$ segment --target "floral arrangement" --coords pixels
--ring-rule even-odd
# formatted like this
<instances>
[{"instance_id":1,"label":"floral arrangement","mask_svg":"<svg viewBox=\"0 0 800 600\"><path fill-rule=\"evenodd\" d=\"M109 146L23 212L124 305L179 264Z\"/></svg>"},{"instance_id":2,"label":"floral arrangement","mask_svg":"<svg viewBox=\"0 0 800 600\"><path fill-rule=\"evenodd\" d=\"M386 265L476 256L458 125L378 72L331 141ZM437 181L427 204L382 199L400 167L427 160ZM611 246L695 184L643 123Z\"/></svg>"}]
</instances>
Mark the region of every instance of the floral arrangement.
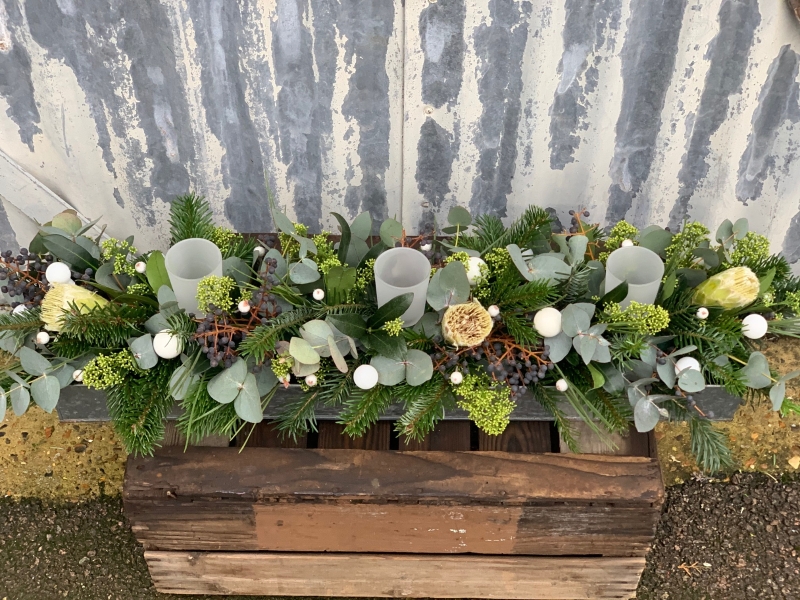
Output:
<instances>
[{"instance_id":1,"label":"floral arrangement","mask_svg":"<svg viewBox=\"0 0 800 600\"><path fill-rule=\"evenodd\" d=\"M359 437L395 402L405 409L396 426L401 435L422 439L450 409L461 408L488 434L501 434L522 395L530 394L550 413L567 445L578 447L565 411L569 407L601 435L626 431L632 418L640 432L652 429L661 418L688 420L699 464L712 471L730 461L725 442L693 399L708 385L720 385L737 397L767 397L776 411L800 408L784 397L786 380L800 373L777 377L757 347L767 333L800 336L800 282L782 256L769 254L768 239L749 230L745 220L722 222L713 237L703 224L688 221L677 234L656 225L640 230L623 220L607 232L587 222L588 211L573 211L568 231L555 231L548 212L533 206L507 228L496 216L473 217L460 206L450 211L446 228L411 237L394 218L376 224L366 212L350 223L338 214L339 234L313 233L272 207L278 233L246 237L215 225L205 200L191 193L172 203L170 251L139 252L132 240L90 238L91 227L68 210L42 226L29 247L0 254L0 285L8 310L0 316L0 420L9 402L16 415L24 413L31 401L52 412L62 388L74 382L106 391L113 423L130 451L149 454L163 433L163 420L177 401L183 410L178 425L190 443L212 433L232 436L262 420L264 408L282 388L295 382L304 392L284 408L277 426L292 437L314 428L317 406L338 406L346 434ZM198 260L199 243L213 258Z\"/></svg>"}]
</instances>

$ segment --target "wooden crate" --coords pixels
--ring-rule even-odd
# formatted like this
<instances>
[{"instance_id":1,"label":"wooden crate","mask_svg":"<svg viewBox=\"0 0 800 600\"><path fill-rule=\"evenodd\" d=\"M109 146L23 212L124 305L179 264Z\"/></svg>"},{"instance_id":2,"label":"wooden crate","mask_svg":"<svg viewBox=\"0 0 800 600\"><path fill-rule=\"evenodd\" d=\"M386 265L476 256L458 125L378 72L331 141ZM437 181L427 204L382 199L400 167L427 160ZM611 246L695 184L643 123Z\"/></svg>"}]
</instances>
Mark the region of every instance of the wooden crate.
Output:
<instances>
[{"instance_id":1,"label":"wooden crate","mask_svg":"<svg viewBox=\"0 0 800 600\"><path fill-rule=\"evenodd\" d=\"M140 542L157 589L165 593L401 597L568 599L633 597L660 512L663 488L652 436L634 433L619 442L623 455L559 454L560 445L551 423L516 421L499 437L484 436L466 421L444 421L425 441L407 445L395 436L392 423L380 422L362 439L350 440L335 422L319 422L319 432L291 444L283 443L269 422L259 425L244 448L164 447L151 458L129 458L124 491L125 509Z\"/></svg>"}]
</instances>

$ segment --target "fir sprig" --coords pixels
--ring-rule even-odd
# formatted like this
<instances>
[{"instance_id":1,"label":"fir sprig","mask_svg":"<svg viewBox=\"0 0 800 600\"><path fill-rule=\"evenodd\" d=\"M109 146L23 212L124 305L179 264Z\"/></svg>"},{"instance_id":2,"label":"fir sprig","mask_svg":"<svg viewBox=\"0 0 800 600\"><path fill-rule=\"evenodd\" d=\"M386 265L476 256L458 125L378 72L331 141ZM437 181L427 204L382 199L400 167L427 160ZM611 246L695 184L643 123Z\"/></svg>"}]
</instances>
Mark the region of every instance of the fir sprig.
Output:
<instances>
[{"instance_id":1,"label":"fir sprig","mask_svg":"<svg viewBox=\"0 0 800 600\"><path fill-rule=\"evenodd\" d=\"M408 439L421 440L434 429L436 425L443 417L448 404L452 405L455 401L448 383L441 377L435 375L432 379L419 386L411 386L404 384L394 387L395 396L405 404L405 411L396 424L396 430Z\"/></svg>"},{"instance_id":2,"label":"fir sprig","mask_svg":"<svg viewBox=\"0 0 800 600\"><path fill-rule=\"evenodd\" d=\"M37 306L36 308L31 308L20 313L14 313L12 312L0 314L0 332L10 331L19 339L23 338L27 335L36 332L42 327L41 312Z\"/></svg>"},{"instance_id":3,"label":"fir sprig","mask_svg":"<svg viewBox=\"0 0 800 600\"><path fill-rule=\"evenodd\" d=\"M522 248L537 249L545 252L549 247L549 237L551 233L551 217L544 209L534 206L529 206L522 215L507 228L503 227L502 221L494 215L481 215L475 219L474 231L472 235L461 235L458 246L479 251L483 254L494 248L504 248L510 244L515 244Z\"/></svg>"},{"instance_id":4,"label":"fir sprig","mask_svg":"<svg viewBox=\"0 0 800 600\"><path fill-rule=\"evenodd\" d=\"M61 332L72 338L95 346L107 348L116 348L125 346L127 338L143 334L143 323L155 313L154 309L147 305L141 305L114 303L109 303L104 305L97 305L88 310L73 306L65 311Z\"/></svg>"},{"instance_id":5,"label":"fir sprig","mask_svg":"<svg viewBox=\"0 0 800 600\"><path fill-rule=\"evenodd\" d=\"M214 233L213 214L207 201L193 192L180 196L173 201L170 208L170 233L172 245L189 238L198 238L211 239Z\"/></svg>"},{"instance_id":6,"label":"fir sprig","mask_svg":"<svg viewBox=\"0 0 800 600\"><path fill-rule=\"evenodd\" d=\"M204 375L199 381L192 385L187 395L181 402L182 413L177 423L178 431L185 436L187 446L198 443L209 435L222 435L232 438L239 422L233 403L223 404L216 401L208 394L207 385L209 377Z\"/></svg>"},{"instance_id":7,"label":"fir sprig","mask_svg":"<svg viewBox=\"0 0 800 600\"><path fill-rule=\"evenodd\" d=\"M360 394L352 395L346 398L339 422L345 426L344 432L353 437L362 437L367 429L374 424L392 403L394 399L393 387L377 386Z\"/></svg>"}]
</instances>

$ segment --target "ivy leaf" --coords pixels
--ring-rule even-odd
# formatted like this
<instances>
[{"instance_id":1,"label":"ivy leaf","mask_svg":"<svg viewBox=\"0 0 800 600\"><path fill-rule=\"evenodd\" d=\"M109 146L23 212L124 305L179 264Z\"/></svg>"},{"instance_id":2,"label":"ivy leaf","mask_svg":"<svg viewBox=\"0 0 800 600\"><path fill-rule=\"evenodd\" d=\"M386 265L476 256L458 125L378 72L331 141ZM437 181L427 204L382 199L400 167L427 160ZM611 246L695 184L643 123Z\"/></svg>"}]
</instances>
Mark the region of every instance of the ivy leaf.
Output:
<instances>
[{"instance_id":1,"label":"ivy leaf","mask_svg":"<svg viewBox=\"0 0 800 600\"><path fill-rule=\"evenodd\" d=\"M165 265L165 259L163 253L156 250L151 253L146 264L146 277L152 290L156 293L163 286L171 287L171 283Z\"/></svg>"},{"instance_id":2,"label":"ivy leaf","mask_svg":"<svg viewBox=\"0 0 800 600\"><path fill-rule=\"evenodd\" d=\"M702 374L700 371L693 369L683 369L678 376L678 386L684 391L690 393L694 393L702 391L705 387L705 382Z\"/></svg>"},{"instance_id":3,"label":"ivy leaf","mask_svg":"<svg viewBox=\"0 0 800 600\"><path fill-rule=\"evenodd\" d=\"M30 403L30 394L27 388L20 386L16 386L10 392L10 397L13 411L18 416L23 415L27 410Z\"/></svg>"},{"instance_id":4,"label":"ivy leaf","mask_svg":"<svg viewBox=\"0 0 800 600\"><path fill-rule=\"evenodd\" d=\"M546 338L545 337L544 344L548 346L550 359L553 363L557 363L567 356L572 348L572 338L562 331L557 336Z\"/></svg>"},{"instance_id":5,"label":"ivy leaf","mask_svg":"<svg viewBox=\"0 0 800 600\"><path fill-rule=\"evenodd\" d=\"M448 223L452 226L458 226L462 228L468 227L472 222L472 218L468 210L460 206L453 206L448 213Z\"/></svg>"},{"instance_id":6,"label":"ivy leaf","mask_svg":"<svg viewBox=\"0 0 800 600\"><path fill-rule=\"evenodd\" d=\"M772 407L774 411L779 411L781 408L785 397L786 385L784 381L780 381L770 388L769 395L772 403Z\"/></svg>"},{"instance_id":7,"label":"ivy leaf","mask_svg":"<svg viewBox=\"0 0 800 600\"><path fill-rule=\"evenodd\" d=\"M408 292L393 298L377 309L373 316L369 318L367 325L374 329L379 328L387 322L402 316L411 305L414 297L414 293Z\"/></svg>"},{"instance_id":8,"label":"ivy leaf","mask_svg":"<svg viewBox=\"0 0 800 600\"><path fill-rule=\"evenodd\" d=\"M641 433L648 432L655 428L660 418L660 413L657 406L648 398L644 398L636 403L634 410L634 420L637 431Z\"/></svg>"},{"instance_id":9,"label":"ivy leaf","mask_svg":"<svg viewBox=\"0 0 800 600\"><path fill-rule=\"evenodd\" d=\"M243 359L239 358L234 362L230 368L224 369L212 378L207 385L207 390L209 394L213 399L221 404L228 404L234 401L239 394L246 378L248 374L247 364Z\"/></svg>"},{"instance_id":10,"label":"ivy leaf","mask_svg":"<svg viewBox=\"0 0 800 600\"><path fill-rule=\"evenodd\" d=\"M749 357L747 365L739 371L744 377L744 381L747 386L754 389L763 389L771 384L771 380L768 362L765 356L759 352L752 352Z\"/></svg>"},{"instance_id":11,"label":"ivy leaf","mask_svg":"<svg viewBox=\"0 0 800 600\"><path fill-rule=\"evenodd\" d=\"M147 370L154 367L158 362L158 357L154 350L153 345L152 337L149 333L132 340L129 345L137 365L140 369Z\"/></svg>"},{"instance_id":12,"label":"ivy leaf","mask_svg":"<svg viewBox=\"0 0 800 600\"><path fill-rule=\"evenodd\" d=\"M341 235L339 244L337 257L342 264L346 264L347 260L348 252L351 240L351 230L349 225L343 216L335 212L331 212L331 215L338 221L340 229Z\"/></svg>"},{"instance_id":13,"label":"ivy leaf","mask_svg":"<svg viewBox=\"0 0 800 600\"><path fill-rule=\"evenodd\" d=\"M396 243L402 239L402 233L403 229L401 224L397 221L395 219L389 218L382 223L379 231L380 237L383 243L390 248L394 247Z\"/></svg>"},{"instance_id":14,"label":"ivy leaf","mask_svg":"<svg viewBox=\"0 0 800 600\"><path fill-rule=\"evenodd\" d=\"M371 359L370 363L379 373L378 383L385 386L392 386L400 384L405 378L406 372L406 367L402 360L377 355Z\"/></svg>"},{"instance_id":15,"label":"ivy leaf","mask_svg":"<svg viewBox=\"0 0 800 600\"><path fill-rule=\"evenodd\" d=\"M365 241L370 237L372 230L372 218L370 212L364 211L355 218L350 226L351 235L355 238L360 240Z\"/></svg>"},{"instance_id":16,"label":"ivy leaf","mask_svg":"<svg viewBox=\"0 0 800 600\"><path fill-rule=\"evenodd\" d=\"M320 356L308 342L302 338L292 337L289 346L289 352L291 356L301 363L312 365L320 363Z\"/></svg>"},{"instance_id":17,"label":"ivy leaf","mask_svg":"<svg viewBox=\"0 0 800 600\"><path fill-rule=\"evenodd\" d=\"M37 352L26 346L21 346L16 354L20 361L22 368L29 374L35 376L40 376L53 367L51 363Z\"/></svg>"},{"instance_id":18,"label":"ivy leaf","mask_svg":"<svg viewBox=\"0 0 800 600\"><path fill-rule=\"evenodd\" d=\"M344 373L348 373L348 365L343 355L339 349L333 336L331 334L327 340L330 355L334 363L340 372Z\"/></svg>"},{"instance_id":19,"label":"ivy leaf","mask_svg":"<svg viewBox=\"0 0 800 600\"><path fill-rule=\"evenodd\" d=\"M35 403L39 406L46 412L51 413L56 406L60 395L60 391L61 387L57 378L51 376L43 375L32 382L30 388L31 394Z\"/></svg>"},{"instance_id":20,"label":"ivy leaf","mask_svg":"<svg viewBox=\"0 0 800 600\"><path fill-rule=\"evenodd\" d=\"M353 313L354 314L327 315L326 321L330 323L334 326L341 332L346 335L353 338L358 339L364 338L367 332L367 326L365 320L361 315Z\"/></svg>"},{"instance_id":21,"label":"ivy leaf","mask_svg":"<svg viewBox=\"0 0 800 600\"><path fill-rule=\"evenodd\" d=\"M260 423L263 419L263 414L257 382L254 374L248 373L244 381L242 388L234 402L234 406L237 416L243 420L250 423Z\"/></svg>"},{"instance_id":22,"label":"ivy leaf","mask_svg":"<svg viewBox=\"0 0 800 600\"><path fill-rule=\"evenodd\" d=\"M430 380L433 374L433 365L432 360L429 354L420 350L414 349L407 350L406 365L406 380L410 386L418 386Z\"/></svg>"},{"instance_id":23,"label":"ivy leaf","mask_svg":"<svg viewBox=\"0 0 800 600\"><path fill-rule=\"evenodd\" d=\"M591 325L591 318L583 308L574 304L570 304L562 310L562 332L571 337L573 337L589 329Z\"/></svg>"}]
</instances>

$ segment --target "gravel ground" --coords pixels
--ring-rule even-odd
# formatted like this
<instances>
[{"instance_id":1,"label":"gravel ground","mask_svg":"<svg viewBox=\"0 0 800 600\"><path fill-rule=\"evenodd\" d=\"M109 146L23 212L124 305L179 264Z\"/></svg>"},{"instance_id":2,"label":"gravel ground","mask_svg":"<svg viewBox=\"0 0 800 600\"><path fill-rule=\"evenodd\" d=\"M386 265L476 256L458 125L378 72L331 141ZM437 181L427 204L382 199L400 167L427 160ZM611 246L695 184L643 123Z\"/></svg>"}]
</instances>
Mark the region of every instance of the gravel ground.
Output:
<instances>
[{"instance_id":1,"label":"gravel ground","mask_svg":"<svg viewBox=\"0 0 800 600\"><path fill-rule=\"evenodd\" d=\"M738 474L725 483L693 481L669 489L665 509L637 596L640 600L792 599L800 597L800 479L779 482L763 474ZM75 504L46 505L39 500L0 499L0 600L48 600L65 597L86 600L186 600L200 596L172 596L157 594L151 586L142 550L129 530L119 497L103 497Z\"/></svg>"}]
</instances>

